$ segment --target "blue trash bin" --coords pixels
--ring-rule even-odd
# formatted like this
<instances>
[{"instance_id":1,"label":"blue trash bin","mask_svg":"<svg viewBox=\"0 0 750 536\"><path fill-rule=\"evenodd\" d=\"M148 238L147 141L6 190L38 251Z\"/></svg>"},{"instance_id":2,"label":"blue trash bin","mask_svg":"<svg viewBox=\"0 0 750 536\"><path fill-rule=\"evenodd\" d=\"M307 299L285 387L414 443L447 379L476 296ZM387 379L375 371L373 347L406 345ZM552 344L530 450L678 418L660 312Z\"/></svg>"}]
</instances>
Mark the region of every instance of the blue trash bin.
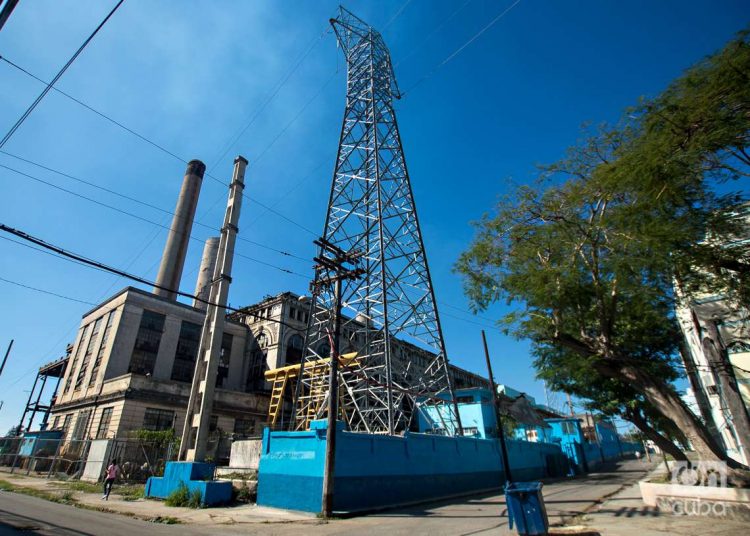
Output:
<instances>
[{"instance_id":1,"label":"blue trash bin","mask_svg":"<svg viewBox=\"0 0 750 536\"><path fill-rule=\"evenodd\" d=\"M509 519L509 528L513 528L514 524L519 535L523 536L542 535L548 535L549 524L542 493L543 482L516 482L506 484L505 493Z\"/></svg>"}]
</instances>

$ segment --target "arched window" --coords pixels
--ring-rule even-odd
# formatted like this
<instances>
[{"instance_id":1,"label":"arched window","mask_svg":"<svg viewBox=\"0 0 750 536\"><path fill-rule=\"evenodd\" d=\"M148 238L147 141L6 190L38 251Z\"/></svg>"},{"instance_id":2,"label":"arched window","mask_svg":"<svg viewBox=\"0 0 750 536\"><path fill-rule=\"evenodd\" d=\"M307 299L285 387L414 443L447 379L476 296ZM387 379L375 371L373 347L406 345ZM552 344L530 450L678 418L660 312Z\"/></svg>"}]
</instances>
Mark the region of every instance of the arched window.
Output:
<instances>
[{"instance_id":1,"label":"arched window","mask_svg":"<svg viewBox=\"0 0 750 536\"><path fill-rule=\"evenodd\" d=\"M264 373L267 369L267 362L266 357L269 344L268 336L262 331L255 336L256 345L250 355L250 365L248 368L248 375L246 383L246 391L251 392L265 389L265 382Z\"/></svg>"},{"instance_id":2,"label":"arched window","mask_svg":"<svg viewBox=\"0 0 750 536\"><path fill-rule=\"evenodd\" d=\"M331 353L331 349L330 345L326 342L322 342L318 347L318 353L321 358L325 358L330 357Z\"/></svg>"},{"instance_id":3,"label":"arched window","mask_svg":"<svg viewBox=\"0 0 750 536\"><path fill-rule=\"evenodd\" d=\"M287 364L295 364L300 362L302 358L304 340L302 336L298 334L293 334L289 339L287 343L285 362Z\"/></svg>"}]
</instances>

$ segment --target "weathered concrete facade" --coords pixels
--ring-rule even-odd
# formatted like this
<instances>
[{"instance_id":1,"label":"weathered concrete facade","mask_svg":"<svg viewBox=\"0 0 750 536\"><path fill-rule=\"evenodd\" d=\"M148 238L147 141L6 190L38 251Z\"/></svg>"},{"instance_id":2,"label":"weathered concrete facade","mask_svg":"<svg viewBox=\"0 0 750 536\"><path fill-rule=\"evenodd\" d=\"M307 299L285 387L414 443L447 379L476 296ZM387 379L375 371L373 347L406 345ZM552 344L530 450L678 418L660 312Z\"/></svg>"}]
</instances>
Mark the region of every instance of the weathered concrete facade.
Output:
<instances>
[{"instance_id":1,"label":"weathered concrete facade","mask_svg":"<svg viewBox=\"0 0 750 536\"><path fill-rule=\"evenodd\" d=\"M198 344L193 333L203 324L203 311L129 287L84 315L62 384L52 411L51 427L65 429L65 438L82 439L122 436L135 429L182 429ZM248 342L249 329L242 324L227 322L225 332L226 354L223 358L215 402L216 427L224 432L246 435L260 432L260 424L266 419L268 398L264 393L250 393L246 381L249 363Z\"/></svg>"},{"instance_id":2,"label":"weathered concrete facade","mask_svg":"<svg viewBox=\"0 0 750 536\"><path fill-rule=\"evenodd\" d=\"M268 296L260 303L243 308L241 313L231 314L231 318L248 326L252 332L249 338L251 360L248 383L256 389L270 389L262 374L267 370L299 362L302 357L305 332L310 312L310 300L291 292L285 292L274 296ZM416 365L425 368L433 357L428 351L402 340L396 340L393 349L395 358L404 360L409 359ZM486 378L449 364L450 373L456 389L472 387L489 387ZM345 328L341 334L342 347L341 352L346 353L354 348L346 343L356 336L349 328Z\"/></svg>"}]
</instances>

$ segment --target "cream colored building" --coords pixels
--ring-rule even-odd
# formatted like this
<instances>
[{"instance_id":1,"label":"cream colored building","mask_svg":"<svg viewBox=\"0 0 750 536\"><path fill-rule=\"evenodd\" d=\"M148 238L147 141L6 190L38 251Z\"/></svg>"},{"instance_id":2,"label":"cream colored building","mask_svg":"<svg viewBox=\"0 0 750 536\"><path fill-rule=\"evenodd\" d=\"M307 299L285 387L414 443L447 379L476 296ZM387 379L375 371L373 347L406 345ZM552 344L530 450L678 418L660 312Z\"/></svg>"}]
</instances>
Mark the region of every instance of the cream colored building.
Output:
<instances>
[{"instance_id":1,"label":"cream colored building","mask_svg":"<svg viewBox=\"0 0 750 536\"><path fill-rule=\"evenodd\" d=\"M84 316L50 416L51 429L65 429L65 438L72 439L123 437L133 430L143 429L150 430L182 429L204 316L204 311L129 286ZM230 321L226 323L214 405L214 427L224 432L242 436L258 434L267 414L268 396L263 393L251 393L246 382L252 340L248 326Z\"/></svg>"},{"instance_id":2,"label":"cream colored building","mask_svg":"<svg viewBox=\"0 0 750 536\"><path fill-rule=\"evenodd\" d=\"M204 315L203 311L132 287L128 287L84 315L50 417L50 428L65 430L65 439L85 439L125 437L134 430L182 430ZM309 311L309 301L291 292L284 292L229 316L226 325L214 407L214 427L224 433L240 436L258 435L267 418L270 388L264 377L265 370L300 361ZM397 341L395 356L426 366L430 359L429 352L403 341ZM480 376L451 365L450 369L456 388L487 386L487 381ZM342 333L342 340L347 340L354 334Z\"/></svg>"},{"instance_id":3,"label":"cream colored building","mask_svg":"<svg viewBox=\"0 0 750 536\"><path fill-rule=\"evenodd\" d=\"M247 383L252 389L269 390L270 388L263 375L266 370L282 367L286 365L298 363L302 357L305 332L310 312L309 299L288 291L274 296L268 296L260 303L243 308L241 313L233 313L229 318L247 325L252 333L250 368ZM394 346L394 357L405 361L410 359L414 365L424 369L434 356L427 351L405 341L396 339ZM453 365L448 366L456 389L471 387L488 387L488 381L483 377ZM342 346L341 353L346 353L354 349L356 335L350 323L349 327L344 327L341 336ZM327 351L318 351L322 355L326 355Z\"/></svg>"}]
</instances>

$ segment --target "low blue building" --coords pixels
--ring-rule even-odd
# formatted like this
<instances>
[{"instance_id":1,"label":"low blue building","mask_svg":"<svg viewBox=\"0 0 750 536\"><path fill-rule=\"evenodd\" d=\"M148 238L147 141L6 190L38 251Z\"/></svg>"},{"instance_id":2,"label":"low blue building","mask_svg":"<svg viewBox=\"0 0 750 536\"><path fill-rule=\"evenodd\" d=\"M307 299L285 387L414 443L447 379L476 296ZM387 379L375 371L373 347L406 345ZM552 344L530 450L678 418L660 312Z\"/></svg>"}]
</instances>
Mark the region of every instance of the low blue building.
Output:
<instances>
[{"instance_id":1,"label":"low blue building","mask_svg":"<svg viewBox=\"0 0 750 536\"><path fill-rule=\"evenodd\" d=\"M491 390L483 388L469 388L456 390L456 399L463 430L464 437L491 438L497 438L496 420ZM423 399L421 409L418 413L418 422L419 432L423 433L452 436L456 435L456 424L453 419L452 407L446 404L431 404ZM451 398L445 393L439 397L447 401Z\"/></svg>"}]
</instances>

